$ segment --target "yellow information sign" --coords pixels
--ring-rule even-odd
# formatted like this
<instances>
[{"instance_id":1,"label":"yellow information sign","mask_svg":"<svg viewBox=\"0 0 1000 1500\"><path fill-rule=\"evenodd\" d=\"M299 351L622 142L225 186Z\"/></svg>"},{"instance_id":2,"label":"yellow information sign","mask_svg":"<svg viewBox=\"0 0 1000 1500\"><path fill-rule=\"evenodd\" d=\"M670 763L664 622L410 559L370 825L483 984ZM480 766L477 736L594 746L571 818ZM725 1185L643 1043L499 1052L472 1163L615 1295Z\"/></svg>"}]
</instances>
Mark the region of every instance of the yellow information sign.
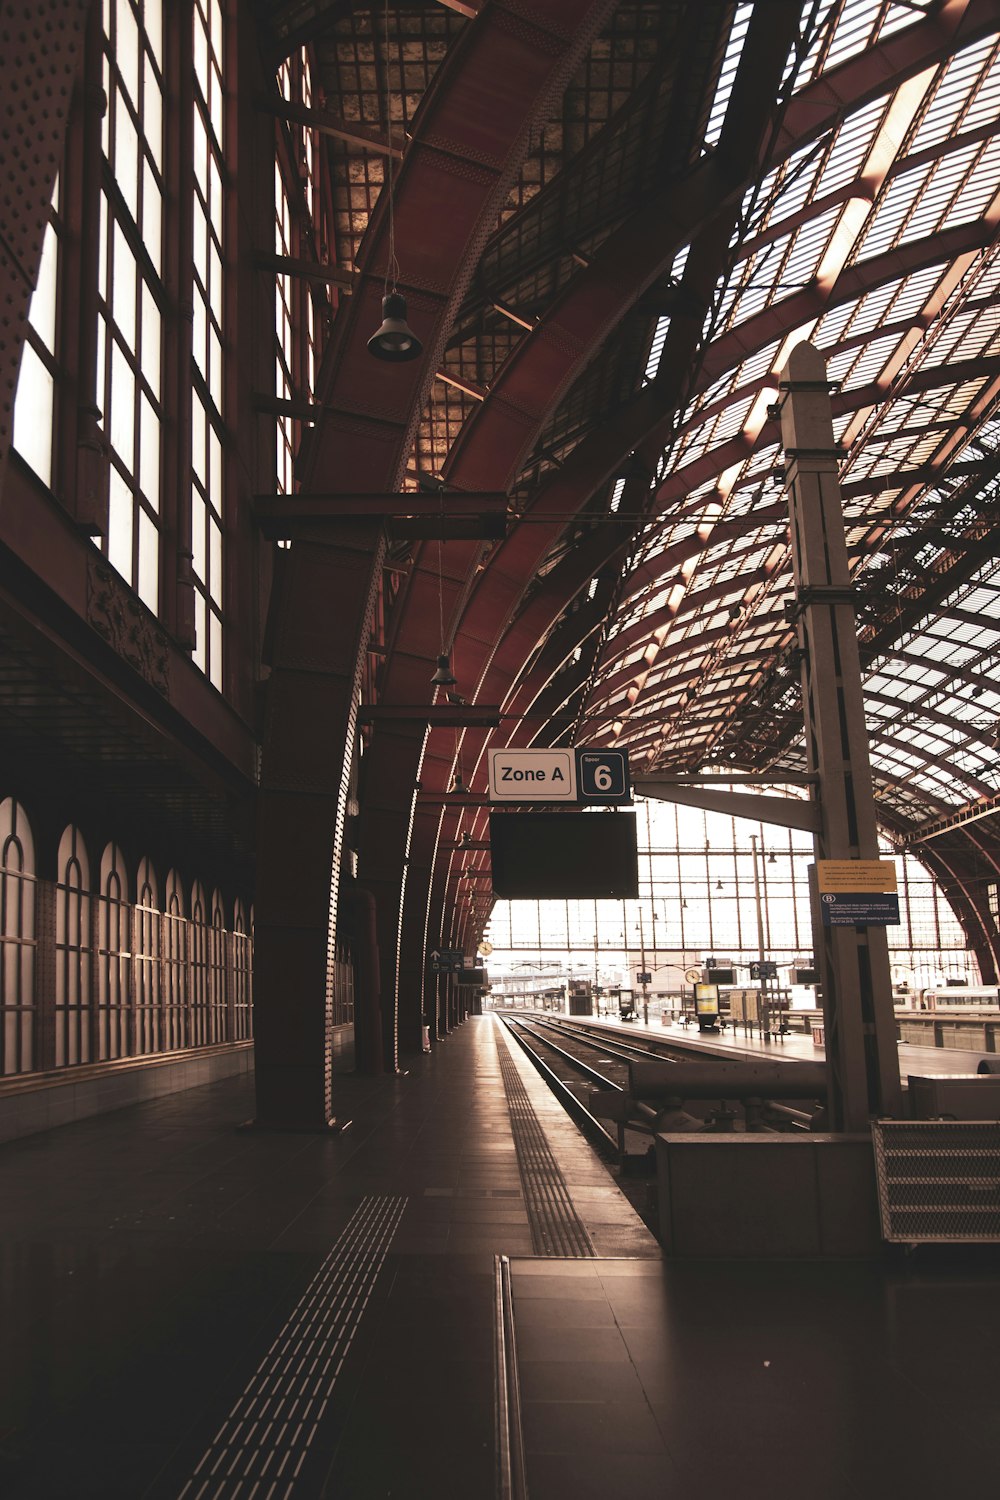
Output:
<instances>
[{"instance_id":1,"label":"yellow information sign","mask_svg":"<svg viewBox=\"0 0 1000 1500\"><path fill-rule=\"evenodd\" d=\"M819 860L816 864L819 893L895 893L897 889L896 865L893 861L859 860Z\"/></svg>"}]
</instances>

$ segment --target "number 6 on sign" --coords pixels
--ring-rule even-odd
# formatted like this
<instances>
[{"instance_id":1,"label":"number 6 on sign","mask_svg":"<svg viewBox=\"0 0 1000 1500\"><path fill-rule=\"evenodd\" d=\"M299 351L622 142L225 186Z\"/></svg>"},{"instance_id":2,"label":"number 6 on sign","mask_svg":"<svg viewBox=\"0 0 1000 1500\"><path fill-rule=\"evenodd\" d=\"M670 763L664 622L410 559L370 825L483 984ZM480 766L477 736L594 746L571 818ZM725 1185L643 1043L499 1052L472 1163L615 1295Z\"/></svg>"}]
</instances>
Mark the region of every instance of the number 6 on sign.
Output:
<instances>
[{"instance_id":1,"label":"number 6 on sign","mask_svg":"<svg viewBox=\"0 0 1000 1500\"><path fill-rule=\"evenodd\" d=\"M600 804L631 803L631 792L627 751L593 751L576 749L577 791L578 800L582 803Z\"/></svg>"}]
</instances>

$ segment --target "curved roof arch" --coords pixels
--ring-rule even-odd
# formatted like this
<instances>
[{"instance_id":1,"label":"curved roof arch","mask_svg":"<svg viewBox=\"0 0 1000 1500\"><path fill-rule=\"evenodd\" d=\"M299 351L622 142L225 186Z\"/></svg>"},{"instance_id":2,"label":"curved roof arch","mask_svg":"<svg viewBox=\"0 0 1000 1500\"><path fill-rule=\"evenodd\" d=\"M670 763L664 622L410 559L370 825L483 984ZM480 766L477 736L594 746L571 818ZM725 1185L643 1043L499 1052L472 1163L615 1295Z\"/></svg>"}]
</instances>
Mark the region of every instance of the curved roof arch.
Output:
<instances>
[{"instance_id":1,"label":"curved roof arch","mask_svg":"<svg viewBox=\"0 0 1000 1500\"><path fill-rule=\"evenodd\" d=\"M789 595L777 425L767 413L788 348L808 336L838 382L834 430L847 451L842 476L848 544L857 586L877 796L887 830L934 866L986 935L972 867L997 860L995 815L975 811L999 792L995 762L1000 582L992 555L1000 468L1000 0L817 0L807 5L547 2L546 7L487 0L441 22L441 5L415 3L393 11L384 45L410 72L391 112L409 131L395 185L395 232L413 321L427 352L415 367L374 367L365 349L386 272L387 219L381 174L371 171L359 204L357 153L341 139L330 146L332 173L352 211L353 296L344 299L317 394L324 412L299 461L303 485L327 490L442 485L441 492L507 489L512 495L507 537L495 543L429 542L398 549L378 687L383 705L428 702L434 657L444 645L468 700L502 706L499 730L374 730L365 755L362 816L380 836L361 852L370 881L400 891L405 858L411 940L450 909L466 863L446 846L483 825L474 807L439 806L456 770L480 790L486 747L515 740L623 744L642 771L719 764L787 772L802 768L800 712L784 602ZM315 0L313 28L328 108L361 119L357 7ZM517 101L498 90L486 47L523 37L526 24L557 38L545 77L514 79ZM266 5L280 34L297 6ZM929 825L977 816L928 841Z\"/></svg>"}]
</instances>

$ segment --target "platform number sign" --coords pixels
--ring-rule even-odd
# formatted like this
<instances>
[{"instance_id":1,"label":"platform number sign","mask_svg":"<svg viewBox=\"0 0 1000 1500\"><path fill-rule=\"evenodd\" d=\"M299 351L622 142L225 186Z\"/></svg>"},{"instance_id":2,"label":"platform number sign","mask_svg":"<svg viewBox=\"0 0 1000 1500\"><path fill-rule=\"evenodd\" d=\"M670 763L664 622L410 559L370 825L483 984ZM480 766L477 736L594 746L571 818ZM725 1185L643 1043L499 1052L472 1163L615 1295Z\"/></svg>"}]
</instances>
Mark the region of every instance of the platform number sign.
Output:
<instances>
[{"instance_id":1,"label":"platform number sign","mask_svg":"<svg viewBox=\"0 0 1000 1500\"><path fill-rule=\"evenodd\" d=\"M577 797L580 803L603 805L632 802L627 752L610 750L595 751L576 749Z\"/></svg>"}]
</instances>

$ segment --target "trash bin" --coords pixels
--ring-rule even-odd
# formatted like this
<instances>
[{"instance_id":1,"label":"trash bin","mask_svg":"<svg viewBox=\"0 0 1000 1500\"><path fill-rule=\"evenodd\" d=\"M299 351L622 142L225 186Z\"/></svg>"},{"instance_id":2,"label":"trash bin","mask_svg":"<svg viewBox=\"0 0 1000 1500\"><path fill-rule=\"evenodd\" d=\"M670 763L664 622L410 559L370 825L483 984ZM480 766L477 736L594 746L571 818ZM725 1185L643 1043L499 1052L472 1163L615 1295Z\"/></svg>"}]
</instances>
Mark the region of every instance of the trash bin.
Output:
<instances>
[{"instance_id":1,"label":"trash bin","mask_svg":"<svg viewBox=\"0 0 1000 1500\"><path fill-rule=\"evenodd\" d=\"M825 1046L825 1031L823 1021L810 1021L810 1031L811 1039L814 1045Z\"/></svg>"}]
</instances>

